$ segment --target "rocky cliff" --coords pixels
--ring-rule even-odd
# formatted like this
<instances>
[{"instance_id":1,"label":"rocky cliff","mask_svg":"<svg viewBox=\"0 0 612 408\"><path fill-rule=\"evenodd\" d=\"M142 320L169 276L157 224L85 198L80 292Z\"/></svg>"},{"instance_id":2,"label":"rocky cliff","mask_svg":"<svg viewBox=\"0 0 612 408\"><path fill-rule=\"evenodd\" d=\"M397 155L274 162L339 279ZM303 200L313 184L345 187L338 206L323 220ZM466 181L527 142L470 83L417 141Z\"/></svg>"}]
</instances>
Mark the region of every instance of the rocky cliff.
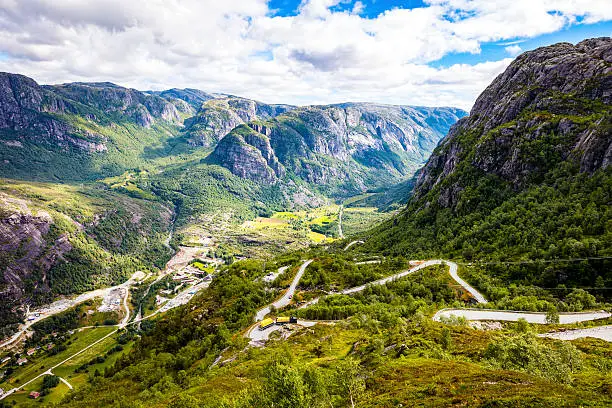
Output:
<instances>
[{"instance_id":1,"label":"rocky cliff","mask_svg":"<svg viewBox=\"0 0 612 408\"><path fill-rule=\"evenodd\" d=\"M144 153L160 146L164 141L178 133L183 117L193 110L186 102L178 99L171 101L156 95L151 95L132 89L125 88L109 83L75 83L52 86L41 86L28 77L16 74L0 73L0 172L6 177L44 180L89 179L119 173L143 162L146 158Z\"/></svg>"},{"instance_id":2,"label":"rocky cliff","mask_svg":"<svg viewBox=\"0 0 612 408\"><path fill-rule=\"evenodd\" d=\"M583 41L576 45L561 43L522 54L478 97L469 116L458 122L441 143L419 175L415 189L415 198L422 197L437 185L441 186L437 202L444 207L455 207L467 183L459 177L449 183L449 177L468 166L473 170L496 176L512 185L515 190L520 190L530 183L541 179L546 172L562 161L571 159L577 163L581 171L591 172L612 164L612 149L610 105L612 98L612 42L608 37Z\"/></svg>"},{"instance_id":3,"label":"rocky cliff","mask_svg":"<svg viewBox=\"0 0 612 408\"><path fill-rule=\"evenodd\" d=\"M462 110L451 108L430 108L351 103L337 105L304 107L291 110L268 120L255 120L248 123L249 127L265 142L261 149L253 145L246 146L242 137L223 138L211 156L214 161L228 168L235 174L273 184L291 173L309 183L320 186L340 195L349 195L386 184L410 176L427 157L452 124L465 114ZM263 175L257 166L267 167L268 160L263 157L272 157L274 165ZM235 136L236 131L232 131L228 136Z\"/></svg>"}]
</instances>

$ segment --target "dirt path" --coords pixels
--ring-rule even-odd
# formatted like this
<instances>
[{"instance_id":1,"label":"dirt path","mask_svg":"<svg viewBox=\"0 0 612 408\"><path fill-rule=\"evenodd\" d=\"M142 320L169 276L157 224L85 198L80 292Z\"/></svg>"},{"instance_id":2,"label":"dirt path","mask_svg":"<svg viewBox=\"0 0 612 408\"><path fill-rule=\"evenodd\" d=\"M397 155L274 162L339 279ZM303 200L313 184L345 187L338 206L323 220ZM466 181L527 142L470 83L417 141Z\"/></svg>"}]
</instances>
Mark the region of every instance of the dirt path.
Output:
<instances>
[{"instance_id":1,"label":"dirt path","mask_svg":"<svg viewBox=\"0 0 612 408\"><path fill-rule=\"evenodd\" d=\"M608 342L612 342L612 325L605 325L607 326L602 326L590 328L569 330L539 334L538 337L542 337L563 340L574 340L580 338L584 338L588 337L601 339Z\"/></svg>"},{"instance_id":2,"label":"dirt path","mask_svg":"<svg viewBox=\"0 0 612 408\"><path fill-rule=\"evenodd\" d=\"M339 210L338 223L339 238L342 239L344 239L345 238L343 233L342 226L343 207L343 205L341 205Z\"/></svg>"}]
</instances>

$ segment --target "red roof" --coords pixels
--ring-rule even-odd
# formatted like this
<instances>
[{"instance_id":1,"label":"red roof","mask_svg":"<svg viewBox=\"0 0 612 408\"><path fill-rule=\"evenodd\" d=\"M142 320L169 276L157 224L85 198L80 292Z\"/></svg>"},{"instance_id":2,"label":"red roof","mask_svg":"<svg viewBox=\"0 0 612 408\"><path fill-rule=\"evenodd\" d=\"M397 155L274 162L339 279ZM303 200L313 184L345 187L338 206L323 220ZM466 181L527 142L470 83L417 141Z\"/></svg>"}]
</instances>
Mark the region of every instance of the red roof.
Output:
<instances>
[{"instance_id":1,"label":"red roof","mask_svg":"<svg viewBox=\"0 0 612 408\"><path fill-rule=\"evenodd\" d=\"M39 397L40 395L40 393L35 391L32 391L29 395L29 397L35 399Z\"/></svg>"}]
</instances>

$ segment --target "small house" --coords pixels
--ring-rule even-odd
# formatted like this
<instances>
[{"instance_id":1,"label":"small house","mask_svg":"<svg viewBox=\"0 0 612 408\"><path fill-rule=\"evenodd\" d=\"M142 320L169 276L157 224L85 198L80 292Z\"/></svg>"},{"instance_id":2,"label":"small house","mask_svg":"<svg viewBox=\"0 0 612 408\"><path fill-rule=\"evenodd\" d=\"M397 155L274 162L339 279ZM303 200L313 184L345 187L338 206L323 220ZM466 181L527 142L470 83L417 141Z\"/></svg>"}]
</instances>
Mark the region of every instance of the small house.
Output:
<instances>
[{"instance_id":1,"label":"small house","mask_svg":"<svg viewBox=\"0 0 612 408\"><path fill-rule=\"evenodd\" d=\"M35 399L39 398L40 397L40 393L36 391L32 391L29 395L30 398Z\"/></svg>"},{"instance_id":2,"label":"small house","mask_svg":"<svg viewBox=\"0 0 612 408\"><path fill-rule=\"evenodd\" d=\"M33 355L36 351L36 349L34 348L30 348L32 349L27 350L26 354L28 355L26 356L30 356Z\"/></svg>"},{"instance_id":3,"label":"small house","mask_svg":"<svg viewBox=\"0 0 612 408\"><path fill-rule=\"evenodd\" d=\"M27 363L28 362L27 358L23 357L17 360L17 364L20 366Z\"/></svg>"}]
</instances>

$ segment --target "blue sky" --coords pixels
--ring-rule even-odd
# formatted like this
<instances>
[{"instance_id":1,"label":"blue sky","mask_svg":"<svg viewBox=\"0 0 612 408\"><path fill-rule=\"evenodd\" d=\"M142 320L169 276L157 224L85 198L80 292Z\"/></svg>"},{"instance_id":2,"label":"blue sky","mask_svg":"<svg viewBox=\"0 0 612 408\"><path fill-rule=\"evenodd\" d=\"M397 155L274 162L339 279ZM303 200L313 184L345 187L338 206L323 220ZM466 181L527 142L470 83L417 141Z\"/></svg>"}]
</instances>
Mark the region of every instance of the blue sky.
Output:
<instances>
[{"instance_id":1,"label":"blue sky","mask_svg":"<svg viewBox=\"0 0 612 408\"><path fill-rule=\"evenodd\" d=\"M189 87L244 96L271 103L318 104L353 101L434 106L457 106L468 110L480 92L522 52L563 41L576 43L586 38L612 35L612 8L609 0L277 0L171 0L163 2L112 0L81 1L67 0L6 1L0 7L0 70L28 75L41 83L56 83L76 81L109 81L139 89L162 89L174 87Z\"/></svg>"}]
</instances>

